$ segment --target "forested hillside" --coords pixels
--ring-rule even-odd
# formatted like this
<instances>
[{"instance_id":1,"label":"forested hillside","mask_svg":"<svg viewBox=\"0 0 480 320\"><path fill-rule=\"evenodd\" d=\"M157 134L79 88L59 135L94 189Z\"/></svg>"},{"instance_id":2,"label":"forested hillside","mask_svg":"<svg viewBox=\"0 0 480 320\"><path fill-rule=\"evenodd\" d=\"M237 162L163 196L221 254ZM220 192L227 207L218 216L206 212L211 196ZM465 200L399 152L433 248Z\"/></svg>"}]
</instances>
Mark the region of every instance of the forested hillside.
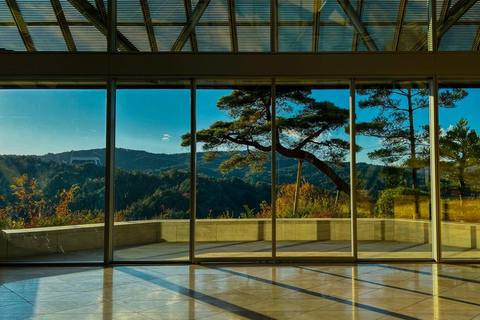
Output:
<instances>
[{"instance_id":1,"label":"forested hillside","mask_svg":"<svg viewBox=\"0 0 480 320\"><path fill-rule=\"evenodd\" d=\"M0 156L0 214L13 219L23 219L27 226L39 224L49 216L57 216L60 211L65 216L70 215L71 223L103 219L105 192L104 177L106 168L92 163L70 164L71 157L98 157L104 165L104 149L96 149L38 156L22 156L8 155ZM117 165L115 180L116 204L116 220L139 220L157 218L189 218L189 154L154 154L143 151L117 149L116 161ZM197 178L197 218L240 217L269 215L271 169L252 171L248 169L235 170L224 176L218 168L220 163L232 155L225 152L218 159L208 162L201 160L204 154L200 153L198 157ZM334 199L337 190L330 180L312 166L303 164L302 180L306 188L304 193L322 194L324 198ZM373 196L386 185L384 176L380 174L382 167L361 163L357 165L359 184ZM297 160L279 156L277 160L277 180L280 194L286 194L293 192L291 187L280 188L295 183L298 166ZM349 164L345 162L344 166L336 166L335 170L342 179L349 180ZM58 222L47 221L43 224L69 223L63 220ZM285 197L293 199L293 194ZM35 223L28 221L38 219Z\"/></svg>"}]
</instances>

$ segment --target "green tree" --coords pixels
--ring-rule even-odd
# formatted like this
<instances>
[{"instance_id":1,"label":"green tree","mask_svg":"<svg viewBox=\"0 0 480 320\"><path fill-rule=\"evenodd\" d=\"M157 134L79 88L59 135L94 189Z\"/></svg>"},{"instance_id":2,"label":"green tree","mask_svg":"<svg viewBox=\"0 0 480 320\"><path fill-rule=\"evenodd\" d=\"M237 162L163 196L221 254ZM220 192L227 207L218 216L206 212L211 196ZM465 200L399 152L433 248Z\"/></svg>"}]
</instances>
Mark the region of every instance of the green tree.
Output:
<instances>
[{"instance_id":1,"label":"green tree","mask_svg":"<svg viewBox=\"0 0 480 320\"><path fill-rule=\"evenodd\" d=\"M415 115L418 111L429 107L429 90L424 88L404 87L398 88L386 87L385 88L365 89L356 90L359 95L367 96L367 98L358 102L360 109L374 109L379 113L371 121L357 123L356 128L356 133L381 139L381 147L369 153L369 158L382 161L388 167L396 164L410 169L410 174L413 189L418 189L417 173L418 169L425 166L425 162L428 158L425 153L429 135L427 126L416 126ZM468 95L467 91L460 89L453 89L439 93L438 106L444 108L455 108L457 102L463 99Z\"/></svg>"},{"instance_id":2,"label":"green tree","mask_svg":"<svg viewBox=\"0 0 480 320\"><path fill-rule=\"evenodd\" d=\"M478 181L480 158L480 138L476 132L468 126L468 121L462 117L457 124L452 128L440 135L440 149L441 165L442 171L448 180L458 182L460 186L460 193L463 197L467 189L467 183Z\"/></svg>"},{"instance_id":3,"label":"green tree","mask_svg":"<svg viewBox=\"0 0 480 320\"><path fill-rule=\"evenodd\" d=\"M334 171L334 164L342 164L349 149L349 142L334 136L334 132L348 124L349 110L341 108L328 101L318 102L311 95L311 91L306 89L290 88L277 88L276 113L277 134L276 149L279 154L288 158L303 159L311 164L324 174L345 194L350 195L350 186ZM249 167L254 170L261 168L268 159L268 154L271 150L271 126L272 118L270 89L244 89L233 91L228 95L222 97L217 103L217 108L227 112L230 121L218 121L210 125L209 129L204 129L197 132L197 141L203 144L204 151L209 151L206 161L213 160L219 155L218 150L231 150L233 155L219 166L223 174L235 169ZM190 134L184 134L182 146L188 146L190 142Z\"/></svg>"}]
</instances>

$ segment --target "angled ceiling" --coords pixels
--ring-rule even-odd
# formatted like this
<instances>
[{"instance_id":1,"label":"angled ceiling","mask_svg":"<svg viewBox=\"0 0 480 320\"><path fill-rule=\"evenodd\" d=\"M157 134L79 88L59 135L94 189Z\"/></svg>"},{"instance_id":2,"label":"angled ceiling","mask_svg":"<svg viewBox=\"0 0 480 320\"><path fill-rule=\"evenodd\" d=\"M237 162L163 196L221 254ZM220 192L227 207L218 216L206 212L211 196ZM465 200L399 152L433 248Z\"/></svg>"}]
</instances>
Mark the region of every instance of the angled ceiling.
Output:
<instances>
[{"instance_id":1,"label":"angled ceiling","mask_svg":"<svg viewBox=\"0 0 480 320\"><path fill-rule=\"evenodd\" d=\"M276 36L277 51L286 52L415 51L427 50L428 16L428 0L278 0L276 30L270 29L270 0L117 0L118 50L124 52L164 52L168 51L221 52L270 52L271 35ZM106 0L0 0L0 51L106 51L107 15ZM437 5L437 38L439 51L478 51L480 46L480 0L438 0Z\"/></svg>"}]
</instances>

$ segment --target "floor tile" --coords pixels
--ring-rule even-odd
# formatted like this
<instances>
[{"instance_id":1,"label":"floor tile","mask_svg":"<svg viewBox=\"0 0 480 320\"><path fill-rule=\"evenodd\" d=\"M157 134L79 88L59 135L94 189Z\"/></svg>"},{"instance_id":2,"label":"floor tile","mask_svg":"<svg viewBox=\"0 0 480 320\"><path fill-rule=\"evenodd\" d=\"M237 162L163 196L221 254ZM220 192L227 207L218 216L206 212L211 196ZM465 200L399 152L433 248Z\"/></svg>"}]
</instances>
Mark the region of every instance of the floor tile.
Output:
<instances>
[{"instance_id":1,"label":"floor tile","mask_svg":"<svg viewBox=\"0 0 480 320\"><path fill-rule=\"evenodd\" d=\"M21 268L22 272L12 268L1 268L0 276L6 283L0 286L0 319L70 319L141 319L258 319L262 320L281 319L411 319L480 319L480 267L468 265L417 264L340 265L231 265L131 266L101 268L61 267Z\"/></svg>"}]
</instances>

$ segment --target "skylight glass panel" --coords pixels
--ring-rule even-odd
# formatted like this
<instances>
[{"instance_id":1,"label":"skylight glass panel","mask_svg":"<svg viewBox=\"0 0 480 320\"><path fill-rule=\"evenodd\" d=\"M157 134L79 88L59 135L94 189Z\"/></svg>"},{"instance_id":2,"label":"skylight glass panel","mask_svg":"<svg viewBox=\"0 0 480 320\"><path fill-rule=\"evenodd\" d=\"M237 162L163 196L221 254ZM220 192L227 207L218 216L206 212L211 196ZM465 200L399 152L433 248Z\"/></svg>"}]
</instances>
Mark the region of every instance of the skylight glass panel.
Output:
<instances>
[{"instance_id":1,"label":"skylight glass panel","mask_svg":"<svg viewBox=\"0 0 480 320\"><path fill-rule=\"evenodd\" d=\"M174 0L149 0L148 3L152 20L152 21L156 23L169 22L178 22L185 23L186 19L185 6L184 1ZM138 6L138 0L137 4Z\"/></svg>"},{"instance_id":2,"label":"skylight glass panel","mask_svg":"<svg viewBox=\"0 0 480 320\"><path fill-rule=\"evenodd\" d=\"M278 38L279 46L279 51L286 52L306 52L311 51L312 47L312 26L279 26L279 40Z\"/></svg>"},{"instance_id":3,"label":"skylight glass panel","mask_svg":"<svg viewBox=\"0 0 480 320\"><path fill-rule=\"evenodd\" d=\"M70 22L76 22L81 21L88 22L88 20L74 7L71 4L68 0L59 0L63 11L67 21Z\"/></svg>"},{"instance_id":4,"label":"skylight glass panel","mask_svg":"<svg viewBox=\"0 0 480 320\"><path fill-rule=\"evenodd\" d=\"M353 33L352 29L341 26L321 26L319 30L319 46L318 51L351 51L352 47Z\"/></svg>"},{"instance_id":5,"label":"skylight glass panel","mask_svg":"<svg viewBox=\"0 0 480 320\"><path fill-rule=\"evenodd\" d=\"M239 48L239 51L254 52L266 52L270 51L270 26L238 26L237 28Z\"/></svg>"},{"instance_id":6,"label":"skylight glass panel","mask_svg":"<svg viewBox=\"0 0 480 320\"><path fill-rule=\"evenodd\" d=\"M61 31L59 27L55 26L30 26L29 29L31 37L38 51L68 51L68 49L64 39Z\"/></svg>"},{"instance_id":7,"label":"skylight glass panel","mask_svg":"<svg viewBox=\"0 0 480 320\"><path fill-rule=\"evenodd\" d=\"M27 51L16 26L2 26L0 29L0 51Z\"/></svg>"},{"instance_id":8,"label":"skylight glass panel","mask_svg":"<svg viewBox=\"0 0 480 320\"><path fill-rule=\"evenodd\" d=\"M151 50L146 30L143 26L118 26L118 30L140 51L151 51Z\"/></svg>"},{"instance_id":9,"label":"skylight glass panel","mask_svg":"<svg viewBox=\"0 0 480 320\"><path fill-rule=\"evenodd\" d=\"M421 40L426 39L426 35L428 31L428 26L424 25L425 26L413 25L403 25L402 32L400 36L399 43L397 51L411 51ZM427 46L422 49L427 50Z\"/></svg>"},{"instance_id":10,"label":"skylight glass panel","mask_svg":"<svg viewBox=\"0 0 480 320\"><path fill-rule=\"evenodd\" d=\"M278 5L278 17L279 21L309 21L311 24L313 19L314 4L314 0L279 0Z\"/></svg>"},{"instance_id":11,"label":"skylight glass panel","mask_svg":"<svg viewBox=\"0 0 480 320\"><path fill-rule=\"evenodd\" d=\"M365 0L363 11L362 22L386 22L395 23L397 20L398 12L400 4L400 0Z\"/></svg>"},{"instance_id":12,"label":"skylight glass panel","mask_svg":"<svg viewBox=\"0 0 480 320\"><path fill-rule=\"evenodd\" d=\"M425 26L428 22L428 1L424 0L411 0L407 2L407 7L405 15L405 22L415 23L420 24L425 24Z\"/></svg>"},{"instance_id":13,"label":"skylight glass panel","mask_svg":"<svg viewBox=\"0 0 480 320\"><path fill-rule=\"evenodd\" d=\"M71 26L70 28L76 47L78 51L106 51L106 38L99 30L92 26Z\"/></svg>"},{"instance_id":14,"label":"skylight glass panel","mask_svg":"<svg viewBox=\"0 0 480 320\"><path fill-rule=\"evenodd\" d=\"M349 21L344 12L342 8L338 3L337 1L325 1L322 5L321 9L320 20L323 22L334 22L340 24L344 24Z\"/></svg>"},{"instance_id":15,"label":"skylight glass panel","mask_svg":"<svg viewBox=\"0 0 480 320\"><path fill-rule=\"evenodd\" d=\"M237 22L247 23L262 22L270 22L270 0L236 0L235 3L236 14L236 18Z\"/></svg>"},{"instance_id":16,"label":"skylight glass panel","mask_svg":"<svg viewBox=\"0 0 480 320\"><path fill-rule=\"evenodd\" d=\"M229 28L227 28L220 26L196 26L196 32L198 47L199 51L215 51L226 52L231 51L231 45Z\"/></svg>"},{"instance_id":17,"label":"skylight glass panel","mask_svg":"<svg viewBox=\"0 0 480 320\"><path fill-rule=\"evenodd\" d=\"M468 51L472 50L472 48L478 27L479 26L473 25L453 25L442 37L440 41L439 50L444 51Z\"/></svg>"},{"instance_id":18,"label":"skylight glass panel","mask_svg":"<svg viewBox=\"0 0 480 320\"><path fill-rule=\"evenodd\" d=\"M118 0L117 7L117 19L119 26L123 23L130 22L137 22L144 23L144 19L141 6L139 1L123 0Z\"/></svg>"},{"instance_id":19,"label":"skylight glass panel","mask_svg":"<svg viewBox=\"0 0 480 320\"><path fill-rule=\"evenodd\" d=\"M6 0L0 0L0 21L5 22L9 21L8 22L12 21L13 23L13 18L7 5L5 1Z\"/></svg>"},{"instance_id":20,"label":"skylight glass panel","mask_svg":"<svg viewBox=\"0 0 480 320\"><path fill-rule=\"evenodd\" d=\"M227 0L212 0L209 4L202 16L199 23L215 22L224 21L224 22L228 22L229 17Z\"/></svg>"},{"instance_id":21,"label":"skylight glass panel","mask_svg":"<svg viewBox=\"0 0 480 320\"><path fill-rule=\"evenodd\" d=\"M177 39L183 28L182 26L154 26L154 32L155 32L158 49L160 51L170 51L176 39Z\"/></svg>"},{"instance_id":22,"label":"skylight glass panel","mask_svg":"<svg viewBox=\"0 0 480 320\"><path fill-rule=\"evenodd\" d=\"M395 30L395 26L377 26L373 25L368 27L368 29L371 36L375 41L376 46L378 47L379 51L392 51L393 41L393 37Z\"/></svg>"},{"instance_id":23,"label":"skylight glass panel","mask_svg":"<svg viewBox=\"0 0 480 320\"><path fill-rule=\"evenodd\" d=\"M38 22L53 21L57 21L53 10L50 1L40 0L16 0L17 3L24 20L27 22L33 21Z\"/></svg>"}]
</instances>

